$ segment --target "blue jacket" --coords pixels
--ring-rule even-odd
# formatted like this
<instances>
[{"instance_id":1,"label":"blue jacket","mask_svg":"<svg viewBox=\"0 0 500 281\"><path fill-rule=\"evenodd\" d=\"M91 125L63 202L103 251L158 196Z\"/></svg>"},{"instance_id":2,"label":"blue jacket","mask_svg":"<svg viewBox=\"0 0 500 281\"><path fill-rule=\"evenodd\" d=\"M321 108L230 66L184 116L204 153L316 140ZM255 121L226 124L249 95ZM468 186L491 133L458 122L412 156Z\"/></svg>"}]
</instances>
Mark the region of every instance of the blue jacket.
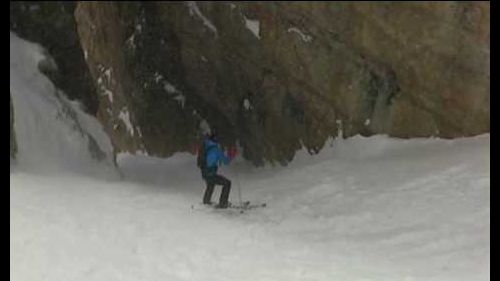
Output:
<instances>
[{"instance_id":1,"label":"blue jacket","mask_svg":"<svg viewBox=\"0 0 500 281\"><path fill-rule=\"evenodd\" d=\"M225 165L229 164L230 160L228 156L226 156L220 147L219 144L209 139L205 139L204 143L205 149L207 153L206 158L207 163L207 167L210 172L216 172L218 167L221 163L221 162L225 164Z\"/></svg>"}]
</instances>

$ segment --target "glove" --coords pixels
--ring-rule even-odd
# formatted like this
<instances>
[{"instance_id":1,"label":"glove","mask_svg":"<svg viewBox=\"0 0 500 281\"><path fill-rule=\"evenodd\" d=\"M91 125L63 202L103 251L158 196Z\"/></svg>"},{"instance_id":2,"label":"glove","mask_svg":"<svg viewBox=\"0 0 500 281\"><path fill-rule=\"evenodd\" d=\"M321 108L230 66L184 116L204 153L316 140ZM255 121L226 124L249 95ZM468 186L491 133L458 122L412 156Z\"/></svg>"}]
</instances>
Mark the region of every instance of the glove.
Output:
<instances>
[{"instance_id":1,"label":"glove","mask_svg":"<svg viewBox=\"0 0 500 281\"><path fill-rule=\"evenodd\" d=\"M228 156L230 160L232 160L236 157L238 152L236 147L234 146L233 146L228 149Z\"/></svg>"}]
</instances>

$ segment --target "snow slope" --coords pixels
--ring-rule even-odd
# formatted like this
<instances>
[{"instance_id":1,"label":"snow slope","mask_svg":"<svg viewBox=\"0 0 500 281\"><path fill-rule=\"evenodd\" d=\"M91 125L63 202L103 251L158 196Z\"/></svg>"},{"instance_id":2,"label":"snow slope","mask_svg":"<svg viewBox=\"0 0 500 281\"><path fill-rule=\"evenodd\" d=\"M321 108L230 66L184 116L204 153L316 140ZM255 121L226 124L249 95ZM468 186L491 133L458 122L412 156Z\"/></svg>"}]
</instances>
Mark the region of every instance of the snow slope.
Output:
<instances>
[{"instance_id":1,"label":"snow slope","mask_svg":"<svg viewBox=\"0 0 500 281\"><path fill-rule=\"evenodd\" d=\"M39 69L39 64L49 65L54 68L58 68L40 45L26 41L11 32L10 37L10 89L14 110L14 127L18 149L17 161L21 169L41 172L71 171L96 175L100 173L104 175L112 173L112 145L101 125L97 120L83 111L78 102L68 100ZM100 158L100 162L95 160Z\"/></svg>"},{"instance_id":2,"label":"snow slope","mask_svg":"<svg viewBox=\"0 0 500 281\"><path fill-rule=\"evenodd\" d=\"M490 258L490 207L489 134L476 137L453 140L422 139L412 140L396 140L381 136L368 138L358 137L334 142L332 147L313 157L301 152L289 167L257 169L239 161L220 171L233 180L231 202L238 202L238 184L242 189L242 197L256 202L267 201L268 207L241 214L231 210L212 210L199 205L203 190L193 156L180 153L169 159L121 155L119 162L127 179L123 181L105 180L73 175L41 176L17 171L11 174L10 198L11 210L11 280L385 280L489 280Z\"/></svg>"}]
</instances>

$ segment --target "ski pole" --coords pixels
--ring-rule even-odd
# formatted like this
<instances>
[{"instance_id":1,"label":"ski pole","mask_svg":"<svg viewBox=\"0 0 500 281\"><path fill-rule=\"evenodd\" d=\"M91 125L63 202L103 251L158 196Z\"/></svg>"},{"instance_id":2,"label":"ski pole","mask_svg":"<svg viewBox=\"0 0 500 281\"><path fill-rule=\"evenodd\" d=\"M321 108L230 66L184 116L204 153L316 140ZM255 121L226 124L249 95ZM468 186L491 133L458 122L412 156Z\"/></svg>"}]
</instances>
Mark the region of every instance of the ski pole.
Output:
<instances>
[{"instance_id":1,"label":"ski pole","mask_svg":"<svg viewBox=\"0 0 500 281\"><path fill-rule=\"evenodd\" d=\"M239 206L243 206L242 203L241 191L241 187L239 181L239 176L237 171L235 171L236 177L236 181L238 188L239 205Z\"/></svg>"}]
</instances>

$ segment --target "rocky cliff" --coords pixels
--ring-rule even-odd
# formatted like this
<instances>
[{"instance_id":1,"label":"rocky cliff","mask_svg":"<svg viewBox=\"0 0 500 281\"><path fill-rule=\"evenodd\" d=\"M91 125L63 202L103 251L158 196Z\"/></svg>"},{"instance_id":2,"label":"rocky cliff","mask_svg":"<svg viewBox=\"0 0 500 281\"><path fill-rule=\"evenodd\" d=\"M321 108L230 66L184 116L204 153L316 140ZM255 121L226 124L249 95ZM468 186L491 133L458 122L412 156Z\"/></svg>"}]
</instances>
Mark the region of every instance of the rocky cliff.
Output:
<instances>
[{"instance_id":1,"label":"rocky cliff","mask_svg":"<svg viewBox=\"0 0 500 281\"><path fill-rule=\"evenodd\" d=\"M197 140L200 124L207 123L218 130L225 145L239 142L243 149L243 156L257 165L267 161L285 164L293 159L296 150L305 147L312 153L317 153L329 137L382 134L405 138L433 136L449 138L474 135L489 132L490 62L490 2L376 2L364 3L342 2L79 2L51 12L49 19L38 24L49 30L54 25L70 38L68 48L59 45L53 50L73 50L79 59L74 63L70 56L61 55L57 62L75 67L72 73L61 71L59 75L70 85L85 85L88 79L93 83L83 92L72 97L86 100L105 127L117 151L144 151L152 155L168 156L177 151L190 151ZM38 10L26 3L30 16L20 20L21 8L13 11L11 4L11 28L26 36L37 37L26 30L38 30L26 24L40 18L37 11L47 11L46 5L65 5L43 3ZM86 78L79 80L71 79L78 70ZM39 35L41 41L58 41L43 35Z\"/></svg>"}]
</instances>

